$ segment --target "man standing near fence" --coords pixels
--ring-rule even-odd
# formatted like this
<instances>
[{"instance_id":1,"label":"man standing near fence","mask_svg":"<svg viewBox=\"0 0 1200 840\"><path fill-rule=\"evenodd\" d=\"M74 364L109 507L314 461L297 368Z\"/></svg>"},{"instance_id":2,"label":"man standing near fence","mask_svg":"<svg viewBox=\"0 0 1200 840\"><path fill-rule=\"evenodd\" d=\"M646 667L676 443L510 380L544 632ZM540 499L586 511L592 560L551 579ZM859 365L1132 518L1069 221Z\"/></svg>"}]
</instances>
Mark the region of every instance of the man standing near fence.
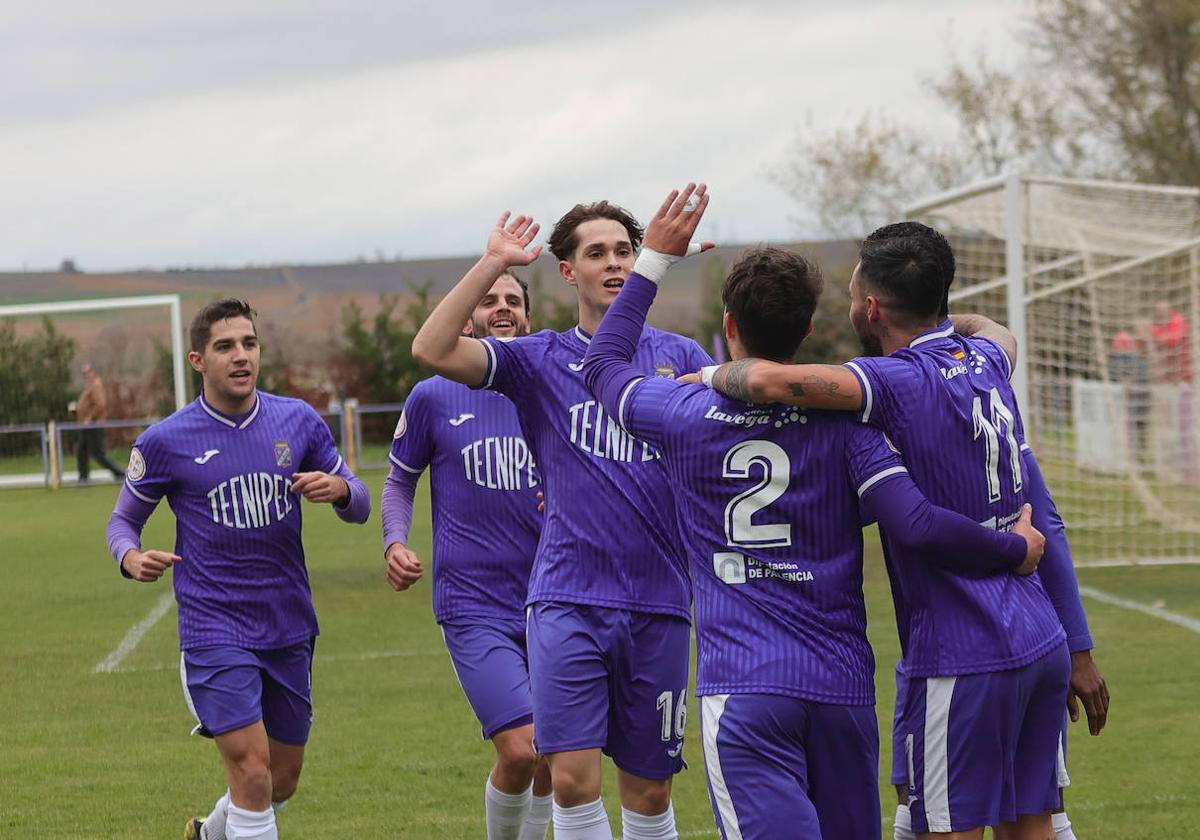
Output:
<instances>
[{"instance_id":1,"label":"man standing near fence","mask_svg":"<svg viewBox=\"0 0 1200 840\"><path fill-rule=\"evenodd\" d=\"M536 496L540 482L512 402L498 393L472 388L436 375L417 384L408 397L394 435L381 506L388 582L397 591L407 590L424 576L423 565L407 543L419 475L429 468L433 532L433 608L460 684L480 723L483 737L493 742L497 758L484 787L485 820L488 840L544 840L552 815L549 766L533 751L533 708L529 680L524 608L531 568L542 526ZM479 338L490 336L505 339L530 333L528 286L511 273L502 274L475 308L464 332Z\"/></svg>"},{"instance_id":2,"label":"man standing near fence","mask_svg":"<svg viewBox=\"0 0 1200 840\"><path fill-rule=\"evenodd\" d=\"M113 463L106 453L105 428L90 425L107 419L107 399L104 384L90 363L85 363L81 370L86 385L76 402L75 409L78 422L87 426L81 429L77 446L78 474L79 481L83 483L89 480L89 457L95 459L99 464L113 473L114 477L121 475L123 471Z\"/></svg>"}]
</instances>

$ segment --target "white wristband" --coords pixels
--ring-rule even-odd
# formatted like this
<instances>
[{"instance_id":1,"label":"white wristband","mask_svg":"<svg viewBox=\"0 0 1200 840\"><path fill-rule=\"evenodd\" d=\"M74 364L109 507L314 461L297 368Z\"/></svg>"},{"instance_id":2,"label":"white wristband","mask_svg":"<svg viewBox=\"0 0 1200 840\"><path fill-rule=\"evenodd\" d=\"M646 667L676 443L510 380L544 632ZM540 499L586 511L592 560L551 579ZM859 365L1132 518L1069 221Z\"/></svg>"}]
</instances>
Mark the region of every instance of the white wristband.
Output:
<instances>
[{"instance_id":1,"label":"white wristband","mask_svg":"<svg viewBox=\"0 0 1200 840\"><path fill-rule=\"evenodd\" d=\"M655 283L660 282L672 265L685 258L701 252L701 245L697 242L691 242L685 255L666 254L647 247L643 247L634 264L633 271Z\"/></svg>"},{"instance_id":2,"label":"white wristband","mask_svg":"<svg viewBox=\"0 0 1200 840\"><path fill-rule=\"evenodd\" d=\"M712 381L715 374L719 367L719 365L710 365L702 368L700 372L701 381L705 386L712 387Z\"/></svg>"}]
</instances>

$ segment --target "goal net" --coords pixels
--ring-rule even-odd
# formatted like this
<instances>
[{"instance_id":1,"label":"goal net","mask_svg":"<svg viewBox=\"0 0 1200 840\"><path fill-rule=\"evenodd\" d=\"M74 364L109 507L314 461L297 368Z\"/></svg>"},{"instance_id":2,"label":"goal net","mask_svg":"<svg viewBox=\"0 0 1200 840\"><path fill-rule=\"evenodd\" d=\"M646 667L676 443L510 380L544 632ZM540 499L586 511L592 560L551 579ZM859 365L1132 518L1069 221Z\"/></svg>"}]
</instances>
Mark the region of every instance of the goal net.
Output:
<instances>
[{"instance_id":1,"label":"goal net","mask_svg":"<svg viewBox=\"0 0 1200 840\"><path fill-rule=\"evenodd\" d=\"M1200 562L1200 393L1195 370L1200 354L1200 189L1034 177L1005 176L935 197L909 208L907 215L946 232L956 250L957 270L951 297L952 311L977 311L1008 325L1018 339L1020 360L1013 379L1029 438L1067 527L1078 564Z\"/></svg>"},{"instance_id":2,"label":"goal net","mask_svg":"<svg viewBox=\"0 0 1200 840\"><path fill-rule=\"evenodd\" d=\"M72 485L117 480L127 461L128 447L148 422L176 410L192 397L184 371L185 354L178 294L27 303L0 306L0 487ZM85 365L101 380L85 398Z\"/></svg>"}]
</instances>

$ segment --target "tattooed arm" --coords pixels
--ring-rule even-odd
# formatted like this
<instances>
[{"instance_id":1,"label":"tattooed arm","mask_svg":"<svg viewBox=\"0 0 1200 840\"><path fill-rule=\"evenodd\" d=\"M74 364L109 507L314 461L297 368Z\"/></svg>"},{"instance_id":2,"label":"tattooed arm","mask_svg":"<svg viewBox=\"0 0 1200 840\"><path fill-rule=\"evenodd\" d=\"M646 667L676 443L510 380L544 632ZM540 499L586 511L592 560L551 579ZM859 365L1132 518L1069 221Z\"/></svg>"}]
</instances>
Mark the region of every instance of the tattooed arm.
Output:
<instances>
[{"instance_id":1,"label":"tattooed arm","mask_svg":"<svg viewBox=\"0 0 1200 840\"><path fill-rule=\"evenodd\" d=\"M755 403L784 403L802 407L838 410L856 410L862 406L862 390L857 378L845 367L833 365L789 365L758 359L748 358L705 369L698 378L718 391L733 398Z\"/></svg>"}]
</instances>

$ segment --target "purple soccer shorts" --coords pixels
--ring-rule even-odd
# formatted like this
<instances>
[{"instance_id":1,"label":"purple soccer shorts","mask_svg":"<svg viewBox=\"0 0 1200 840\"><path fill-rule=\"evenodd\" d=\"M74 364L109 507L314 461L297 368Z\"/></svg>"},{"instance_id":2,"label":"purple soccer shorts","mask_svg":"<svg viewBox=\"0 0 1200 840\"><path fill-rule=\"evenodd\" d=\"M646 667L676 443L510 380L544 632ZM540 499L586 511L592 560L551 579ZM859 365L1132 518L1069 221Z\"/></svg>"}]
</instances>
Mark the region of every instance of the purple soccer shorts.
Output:
<instances>
[{"instance_id":1,"label":"purple soccer shorts","mask_svg":"<svg viewBox=\"0 0 1200 840\"><path fill-rule=\"evenodd\" d=\"M708 787L715 819L723 840L777 840L784 837L868 840L879 840L881 833L878 780L878 727L874 706L842 706L764 693L701 696L701 731Z\"/></svg>"},{"instance_id":2,"label":"purple soccer shorts","mask_svg":"<svg viewBox=\"0 0 1200 840\"><path fill-rule=\"evenodd\" d=\"M265 650L254 650L229 646L202 647L184 650L181 655L180 673L185 699L198 724L192 732L210 736L224 734L262 720L268 736L283 743L299 746L306 744L312 721L311 673L315 639L284 648Z\"/></svg>"},{"instance_id":3,"label":"purple soccer shorts","mask_svg":"<svg viewBox=\"0 0 1200 840\"><path fill-rule=\"evenodd\" d=\"M545 754L600 747L621 770L646 779L667 779L683 768L683 737L686 720L690 625L686 620L672 616L558 602L537 602L528 609L527 632L537 751Z\"/></svg>"},{"instance_id":4,"label":"purple soccer shorts","mask_svg":"<svg viewBox=\"0 0 1200 840\"><path fill-rule=\"evenodd\" d=\"M533 715L525 637L525 622L521 620L488 619L457 619L441 624L444 639L457 677L466 697L481 725L483 738L490 739L499 732L531 723Z\"/></svg>"}]
</instances>

